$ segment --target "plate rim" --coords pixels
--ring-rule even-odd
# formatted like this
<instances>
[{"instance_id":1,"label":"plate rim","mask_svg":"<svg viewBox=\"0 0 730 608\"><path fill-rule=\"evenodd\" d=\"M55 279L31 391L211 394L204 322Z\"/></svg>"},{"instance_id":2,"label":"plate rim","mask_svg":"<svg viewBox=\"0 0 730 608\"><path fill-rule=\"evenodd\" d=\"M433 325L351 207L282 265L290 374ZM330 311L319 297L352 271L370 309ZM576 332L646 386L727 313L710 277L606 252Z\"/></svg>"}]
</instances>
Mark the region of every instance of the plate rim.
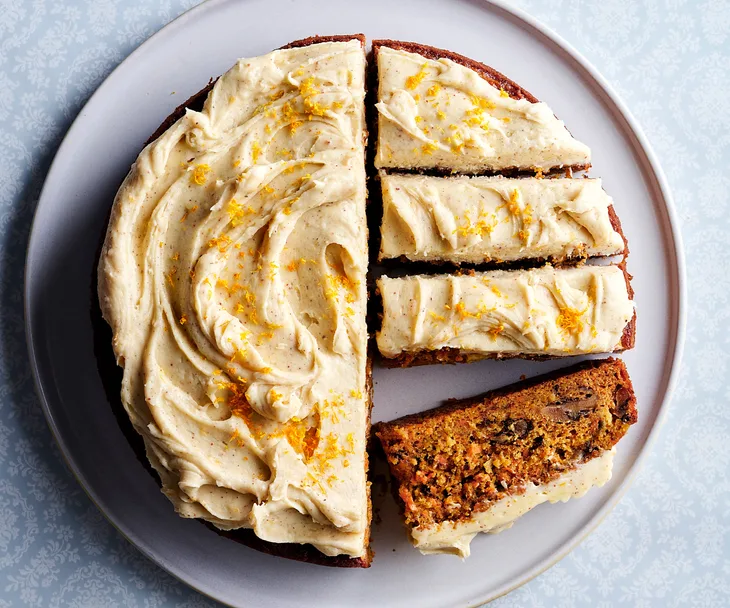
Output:
<instances>
[{"instance_id":1,"label":"plate rim","mask_svg":"<svg viewBox=\"0 0 730 608\"><path fill-rule=\"evenodd\" d=\"M633 483L654 443L664 422L678 382L686 334L687 312L686 260L677 211L667 178L652 147L639 123L610 83L570 42L525 10L511 4L506 0L469 0L485 10L493 10L544 39L576 65L588 79L589 86L598 91L603 103L613 107L624 122L634 140L634 152L644 156L645 164L641 172L647 177L652 177L662 201L672 247L666 249L676 267L676 324L673 328L674 344L666 349L673 356L669 371L664 373L664 390L655 420L629 469L620 484L588 521L574 536L555 549L552 554L508 583L479 597L471 598L466 605L471 608L490 602L513 591L540 575L565 557L589 536L616 506ZM104 502L90 485L77 464L71 457L64 438L58 428L45 393L38 366L30 310L31 294L30 285L32 252L37 245L38 236L37 217L41 205L48 197L47 186L58 169L57 163L83 118L85 109L109 83L115 73L142 53L159 38L184 25L203 11L213 10L234 0L206 0L185 11L147 38L109 73L80 109L58 147L45 178L33 216L25 253L23 301L25 338L34 386L47 424L66 465L82 489L108 522L138 551L173 577L207 598L232 606L186 578L184 573L155 553L151 546L139 539L104 506Z\"/></svg>"}]
</instances>

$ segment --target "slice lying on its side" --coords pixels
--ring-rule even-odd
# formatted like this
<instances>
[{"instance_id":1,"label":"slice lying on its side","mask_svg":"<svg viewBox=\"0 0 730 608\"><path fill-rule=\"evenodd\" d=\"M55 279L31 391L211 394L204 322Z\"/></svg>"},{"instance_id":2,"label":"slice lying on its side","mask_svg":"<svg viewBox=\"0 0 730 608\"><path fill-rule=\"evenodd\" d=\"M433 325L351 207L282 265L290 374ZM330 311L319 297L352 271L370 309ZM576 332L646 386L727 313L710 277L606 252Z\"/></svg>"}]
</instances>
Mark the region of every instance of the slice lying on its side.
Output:
<instances>
[{"instance_id":1,"label":"slice lying on its side","mask_svg":"<svg viewBox=\"0 0 730 608\"><path fill-rule=\"evenodd\" d=\"M547 105L492 68L452 52L419 44L389 40L375 40L372 45L378 73L376 167L470 173L506 171L548 171L561 168L584 169L590 166L590 149L575 139Z\"/></svg>"},{"instance_id":2,"label":"slice lying on its side","mask_svg":"<svg viewBox=\"0 0 730 608\"><path fill-rule=\"evenodd\" d=\"M370 406L370 369L367 352L366 299L367 252L364 89L365 75L364 35L309 38L263 56L242 60L168 118L139 156L116 196L98 271L100 306L112 330L115 355L124 369L121 398L132 424L144 440L147 457L160 476L163 491L183 518L201 518L244 543L277 555L333 566L368 567L371 557L369 546L370 511L367 452Z\"/></svg>"},{"instance_id":3,"label":"slice lying on its side","mask_svg":"<svg viewBox=\"0 0 730 608\"><path fill-rule=\"evenodd\" d=\"M546 267L531 270L497 271L456 275L418 275L399 278L381 277L377 282L383 305L382 327L377 336L377 344L386 366L401 367L432 363L455 363L490 358L518 357L539 359L592 353L617 352L633 347L635 310L628 276L622 266L584 266L573 268Z\"/></svg>"},{"instance_id":4,"label":"slice lying on its side","mask_svg":"<svg viewBox=\"0 0 730 608\"><path fill-rule=\"evenodd\" d=\"M599 256L623 255L627 249L621 226L612 206L612 200L602 188L600 179L469 177L438 177L381 173L383 208L380 260L404 257L412 261L442 262L479 264L539 260L561 263Z\"/></svg>"},{"instance_id":5,"label":"slice lying on its side","mask_svg":"<svg viewBox=\"0 0 730 608\"><path fill-rule=\"evenodd\" d=\"M424 553L448 553L468 557L470 540L479 532L498 532L511 526L515 520L540 503L564 501L584 495L591 487L604 485L610 478L615 445L637 420L636 402L630 378L622 361L610 359L592 361L474 398L451 402L442 407L374 426L374 431L382 443L390 468L395 492L402 503L405 521L413 544Z\"/></svg>"}]
</instances>

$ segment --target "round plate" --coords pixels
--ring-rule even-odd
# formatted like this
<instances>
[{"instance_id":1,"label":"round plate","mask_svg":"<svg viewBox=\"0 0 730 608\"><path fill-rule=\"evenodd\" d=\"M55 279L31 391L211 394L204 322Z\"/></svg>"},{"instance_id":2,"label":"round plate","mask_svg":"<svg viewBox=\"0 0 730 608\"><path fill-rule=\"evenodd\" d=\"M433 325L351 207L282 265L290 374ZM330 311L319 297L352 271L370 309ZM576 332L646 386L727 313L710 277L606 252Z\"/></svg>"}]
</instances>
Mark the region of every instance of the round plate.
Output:
<instances>
[{"instance_id":1,"label":"round plate","mask_svg":"<svg viewBox=\"0 0 730 608\"><path fill-rule=\"evenodd\" d=\"M230 605L322 606L412 606L474 605L497 597L533 577L566 554L601 520L626 488L662 412L672 386L683 329L683 263L666 182L636 125L596 72L569 47L526 16L492 4L463 0L374 0L345 3L341 0L318 0L302 3L284 0L210 1L180 17L146 42L115 70L89 101L66 136L49 173L38 207L27 256L26 293L27 335L38 388L49 422L69 465L95 503L127 538L159 565L202 592ZM179 518L125 438L126 420L118 415L118 386L108 365L110 354L109 332L97 322L94 286L96 260L115 192L146 139L174 107L241 58L265 53L288 42L315 34L355 34L415 41L456 51L497 68L546 102L594 152L593 175L602 177L630 241L629 271L634 275L638 321L637 347L624 357L634 382L641 418L620 444L611 483L579 500L538 507L501 535L481 535L472 542L472 556L464 562L452 556L423 556L409 546L390 497L375 490L374 499L382 520L372 531L376 558L370 570L329 569L267 556L220 536L199 522ZM442 399L470 395L570 364L573 360L553 362L490 361L460 366L437 366L376 372L374 420L388 419L437 405Z\"/></svg>"}]
</instances>

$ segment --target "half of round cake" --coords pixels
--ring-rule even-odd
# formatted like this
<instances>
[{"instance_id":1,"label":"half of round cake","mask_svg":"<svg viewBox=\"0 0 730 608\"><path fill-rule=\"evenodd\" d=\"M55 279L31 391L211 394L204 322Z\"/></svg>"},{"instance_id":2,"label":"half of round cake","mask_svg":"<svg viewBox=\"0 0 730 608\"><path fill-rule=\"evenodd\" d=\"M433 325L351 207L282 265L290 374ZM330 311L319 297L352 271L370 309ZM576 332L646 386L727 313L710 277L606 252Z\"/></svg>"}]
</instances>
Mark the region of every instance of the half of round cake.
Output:
<instances>
[{"instance_id":1,"label":"half of round cake","mask_svg":"<svg viewBox=\"0 0 730 608\"><path fill-rule=\"evenodd\" d=\"M367 245L365 168L364 39L363 35L307 39L261 57L243 59L198 96L208 95L200 111L181 107L139 156L116 196L98 270L99 298L103 314L112 329L114 353L124 370L121 398L134 427L143 438L149 460L159 474L163 490L182 517L203 519L223 530L252 529L257 547L290 557L337 566L366 566L370 564L369 539L370 510L366 450L370 408L370 381L367 355L366 300Z\"/></svg>"}]
</instances>

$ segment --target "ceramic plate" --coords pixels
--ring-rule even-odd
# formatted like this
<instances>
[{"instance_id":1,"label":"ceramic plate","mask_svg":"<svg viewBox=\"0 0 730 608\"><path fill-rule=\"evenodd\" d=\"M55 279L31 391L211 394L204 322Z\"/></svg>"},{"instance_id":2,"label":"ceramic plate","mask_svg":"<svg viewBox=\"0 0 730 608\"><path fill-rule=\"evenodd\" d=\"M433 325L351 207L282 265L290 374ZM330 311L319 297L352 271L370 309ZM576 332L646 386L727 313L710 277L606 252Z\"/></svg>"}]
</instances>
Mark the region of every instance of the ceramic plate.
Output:
<instances>
[{"instance_id":1,"label":"ceramic plate","mask_svg":"<svg viewBox=\"0 0 730 608\"><path fill-rule=\"evenodd\" d=\"M490 3L462 0L378 0L358 1L213 1L193 9L153 36L120 65L91 98L66 136L49 173L38 207L27 256L26 299L27 329L32 362L45 413L71 469L99 508L128 539L159 565L207 595L234 606L413 606L476 605L500 595L533 577L566 554L604 517L626 488L665 407L674 378L683 325L681 251L666 183L641 133L599 75L568 46L527 17ZM638 321L636 348L624 356L636 390L641 418L620 444L611 482L580 500L538 507L503 534L475 538L468 561L449 556L423 556L409 546L390 497L376 492L375 501L383 521L373 527L374 565L368 570L342 570L319 567L267 556L220 536L199 522L180 519L130 445L128 420L119 415L118 381L111 354L109 331L98 320L93 278L113 196L147 138L176 106L242 57L264 54L288 42L315 34L354 34L410 40L456 51L497 68L546 102L595 153L592 175L603 177L630 242L629 270L634 276ZM471 395L575 362L484 362L467 365L376 371L374 420L391 418L435 406L445 398Z\"/></svg>"}]
</instances>

